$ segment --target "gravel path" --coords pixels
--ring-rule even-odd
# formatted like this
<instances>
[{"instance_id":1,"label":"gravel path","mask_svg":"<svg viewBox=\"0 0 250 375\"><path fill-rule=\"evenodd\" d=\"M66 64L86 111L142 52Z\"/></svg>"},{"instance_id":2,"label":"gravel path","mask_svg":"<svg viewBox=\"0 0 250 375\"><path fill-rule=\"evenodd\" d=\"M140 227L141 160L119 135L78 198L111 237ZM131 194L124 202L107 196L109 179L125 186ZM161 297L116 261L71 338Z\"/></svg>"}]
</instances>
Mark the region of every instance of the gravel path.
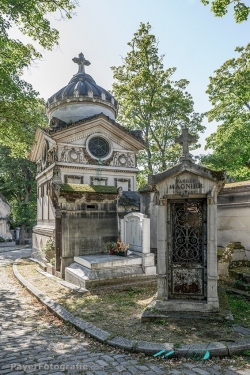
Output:
<instances>
[{"instance_id":1,"label":"gravel path","mask_svg":"<svg viewBox=\"0 0 250 375\"><path fill-rule=\"evenodd\" d=\"M163 361L156 364L151 362L147 358L141 361L137 357L106 349L101 345L62 323L51 314L22 288L7 271L6 267L16 259L25 256L30 256L31 249L23 248L18 250L12 249L1 249L0 254L0 335L0 375L6 374L17 375L28 374L41 375L52 374L56 375L65 374L100 375L154 375L158 374L169 375L249 375L250 370L234 370L212 362L208 363L186 362L173 366L165 365Z\"/></svg>"}]
</instances>

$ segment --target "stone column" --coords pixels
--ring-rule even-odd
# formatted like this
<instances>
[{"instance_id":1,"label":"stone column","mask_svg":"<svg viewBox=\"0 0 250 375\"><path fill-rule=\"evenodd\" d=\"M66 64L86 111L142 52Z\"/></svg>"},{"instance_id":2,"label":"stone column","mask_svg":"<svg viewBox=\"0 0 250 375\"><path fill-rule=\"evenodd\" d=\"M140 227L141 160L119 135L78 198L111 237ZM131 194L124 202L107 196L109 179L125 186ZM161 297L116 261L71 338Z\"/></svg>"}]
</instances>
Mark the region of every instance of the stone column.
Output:
<instances>
[{"instance_id":1,"label":"stone column","mask_svg":"<svg viewBox=\"0 0 250 375\"><path fill-rule=\"evenodd\" d=\"M121 218L120 221L120 237L122 240L122 241L126 243L125 230L125 222L124 218Z\"/></svg>"},{"instance_id":2,"label":"stone column","mask_svg":"<svg viewBox=\"0 0 250 375\"><path fill-rule=\"evenodd\" d=\"M210 309L218 310L219 305L217 287L218 274L217 257L217 206L214 201L214 197L212 198L209 197L208 200L207 211L208 209L207 215L208 219L207 236L208 240L207 249L207 300L209 306L210 304Z\"/></svg>"},{"instance_id":3,"label":"stone column","mask_svg":"<svg viewBox=\"0 0 250 375\"><path fill-rule=\"evenodd\" d=\"M158 290L158 294L157 299L166 300L168 295L168 290L167 267L167 233L166 229L167 221L167 207L164 205L158 205L157 228L157 274Z\"/></svg>"},{"instance_id":4,"label":"stone column","mask_svg":"<svg viewBox=\"0 0 250 375\"><path fill-rule=\"evenodd\" d=\"M55 241L56 252L55 267L57 272L60 272L61 270L61 251L62 243L61 238L62 240L61 225L61 220L62 214L60 209L56 209L55 214L55 234L56 232Z\"/></svg>"},{"instance_id":5,"label":"stone column","mask_svg":"<svg viewBox=\"0 0 250 375\"><path fill-rule=\"evenodd\" d=\"M140 220L142 231L142 252L145 254L149 254L150 252L150 219L148 218L143 218Z\"/></svg>"}]
</instances>

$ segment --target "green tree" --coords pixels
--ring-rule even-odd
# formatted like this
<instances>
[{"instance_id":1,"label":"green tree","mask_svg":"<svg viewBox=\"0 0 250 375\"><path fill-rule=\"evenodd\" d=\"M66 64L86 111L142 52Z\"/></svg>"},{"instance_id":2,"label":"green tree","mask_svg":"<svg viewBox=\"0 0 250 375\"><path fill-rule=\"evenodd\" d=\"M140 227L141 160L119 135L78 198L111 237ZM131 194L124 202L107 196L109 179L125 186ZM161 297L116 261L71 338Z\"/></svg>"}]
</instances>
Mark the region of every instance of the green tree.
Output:
<instances>
[{"instance_id":1,"label":"green tree","mask_svg":"<svg viewBox=\"0 0 250 375\"><path fill-rule=\"evenodd\" d=\"M36 164L24 158L12 158L10 148L1 145L0 150L0 177L1 193L5 196L11 207L10 223L12 227L20 226L20 243L24 243L24 237L27 229L31 229L36 221L36 182L35 178L36 174Z\"/></svg>"},{"instance_id":2,"label":"green tree","mask_svg":"<svg viewBox=\"0 0 250 375\"><path fill-rule=\"evenodd\" d=\"M203 158L203 162L216 169L226 169L228 174L232 175L235 179L240 180L250 178L250 171L246 168L245 163L249 159L250 151L250 145L249 141L250 133L250 92L249 88L250 72L250 43L245 48L241 47L237 47L236 52L240 53L239 57L228 60L215 72L215 76L210 78L210 83L207 91L212 108L208 113L209 122L215 120L222 123L218 127L217 131L207 138L207 142L206 149L212 149L214 153Z\"/></svg>"},{"instance_id":3,"label":"green tree","mask_svg":"<svg viewBox=\"0 0 250 375\"><path fill-rule=\"evenodd\" d=\"M123 60L123 65L116 67L111 67L115 81L113 85L113 93L119 103L119 114L118 119L122 124L130 129L142 130L146 146L146 151L140 153L138 159L141 166L144 166L146 173L153 173L164 170L170 165L176 162L180 154L180 147L174 143L174 138L179 135L182 127L188 127L190 132L194 134L205 129L201 124L203 116L194 112L192 96L186 91L189 82L184 79L177 81L173 81L172 77L177 68L172 68L164 70L163 63L163 56L158 56L158 43L155 36L150 33L152 28L150 24L141 23L139 29L134 35L133 40L127 44L131 49Z\"/></svg>"},{"instance_id":4,"label":"green tree","mask_svg":"<svg viewBox=\"0 0 250 375\"><path fill-rule=\"evenodd\" d=\"M24 34L29 36L32 40L38 42L43 48L51 50L54 45L58 44L58 31L52 28L47 18L48 14L58 11L61 12L62 17L70 18L76 3L71 0L31 0L27 1L19 0L2 0L0 3L0 48L1 52L0 57L0 142L11 147L14 153L19 154L25 154L25 152L32 141L34 131L37 126L45 126L44 113L41 108L41 101L37 100L38 94L31 85L21 79L24 69L31 65L34 60L41 57L41 54L36 50L32 44L25 44L18 40L12 39L9 35L9 31L15 26Z\"/></svg>"},{"instance_id":5,"label":"green tree","mask_svg":"<svg viewBox=\"0 0 250 375\"><path fill-rule=\"evenodd\" d=\"M232 5L234 9L234 17L237 23L240 23L247 20L250 12L250 7L240 0L213 0L212 2L208 0L199 0L205 5L209 5L211 2L211 10L214 14L214 15L218 17L222 17L226 14L227 14L229 7Z\"/></svg>"}]
</instances>

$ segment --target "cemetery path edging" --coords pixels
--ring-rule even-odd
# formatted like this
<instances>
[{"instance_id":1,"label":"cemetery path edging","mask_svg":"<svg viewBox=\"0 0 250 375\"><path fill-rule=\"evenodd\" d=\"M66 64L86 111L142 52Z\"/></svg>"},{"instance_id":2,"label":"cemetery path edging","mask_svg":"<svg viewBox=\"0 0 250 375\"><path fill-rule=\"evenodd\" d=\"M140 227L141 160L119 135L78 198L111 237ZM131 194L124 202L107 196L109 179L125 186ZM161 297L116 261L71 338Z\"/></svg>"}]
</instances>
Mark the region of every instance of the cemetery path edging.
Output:
<instances>
[{"instance_id":1,"label":"cemetery path edging","mask_svg":"<svg viewBox=\"0 0 250 375\"><path fill-rule=\"evenodd\" d=\"M104 343L117 348L136 353L143 353L147 355L152 355L163 350L165 354L174 350L174 357L188 357L209 351L211 357L220 356L218 357L231 356L240 354L245 350L250 350L250 339L244 339L236 342L232 342L225 344L221 342L199 343L185 344L181 345L177 348L175 348L173 343L161 343L131 340L123 337L111 335L110 333L99 328L83 320L82 318L75 316L58 303L48 297L35 287L20 274L17 267L20 258L13 263L13 272L15 276L22 285L57 317L66 323L72 324L77 330L85 333L102 343Z\"/></svg>"}]
</instances>

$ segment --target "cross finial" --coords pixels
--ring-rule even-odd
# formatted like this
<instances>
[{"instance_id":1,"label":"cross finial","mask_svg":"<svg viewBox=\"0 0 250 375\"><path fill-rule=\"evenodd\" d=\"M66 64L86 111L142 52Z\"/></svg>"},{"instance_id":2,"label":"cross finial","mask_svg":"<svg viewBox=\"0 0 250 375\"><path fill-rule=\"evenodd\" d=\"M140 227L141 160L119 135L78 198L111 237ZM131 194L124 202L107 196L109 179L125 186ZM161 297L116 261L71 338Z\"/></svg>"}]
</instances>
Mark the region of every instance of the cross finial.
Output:
<instances>
[{"instance_id":1,"label":"cross finial","mask_svg":"<svg viewBox=\"0 0 250 375\"><path fill-rule=\"evenodd\" d=\"M182 128L182 135L176 138L175 139L175 143L177 143L181 144L183 148L183 152L181 158L179 159L180 161L187 160L194 162L193 161L192 156L189 152L189 144L194 143L197 141L197 137L192 135L188 133L188 128L184 128L183 130Z\"/></svg>"},{"instance_id":2,"label":"cross finial","mask_svg":"<svg viewBox=\"0 0 250 375\"><path fill-rule=\"evenodd\" d=\"M84 67L85 65L88 66L91 64L88 60L85 59L83 53L80 53L78 58L76 57L75 56L72 60L73 62L78 64L79 68L78 66L78 73L85 73L85 67Z\"/></svg>"}]
</instances>

